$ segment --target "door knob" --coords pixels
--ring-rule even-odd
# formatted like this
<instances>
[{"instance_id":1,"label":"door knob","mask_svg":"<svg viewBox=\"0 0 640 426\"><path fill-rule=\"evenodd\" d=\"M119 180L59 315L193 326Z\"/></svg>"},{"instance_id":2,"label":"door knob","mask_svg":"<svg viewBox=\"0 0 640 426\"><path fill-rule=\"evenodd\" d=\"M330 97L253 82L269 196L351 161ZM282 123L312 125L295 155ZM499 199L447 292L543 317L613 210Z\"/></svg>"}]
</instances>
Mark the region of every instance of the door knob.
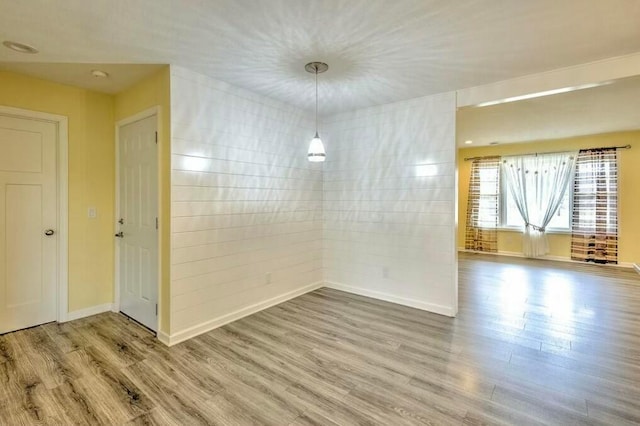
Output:
<instances>
[{"instance_id":1,"label":"door knob","mask_svg":"<svg viewBox=\"0 0 640 426\"><path fill-rule=\"evenodd\" d=\"M117 233L116 232L115 237L122 238L124 237L124 235L122 231L121 231Z\"/></svg>"},{"instance_id":2,"label":"door knob","mask_svg":"<svg viewBox=\"0 0 640 426\"><path fill-rule=\"evenodd\" d=\"M51 236L54 235L55 231L52 229L48 229L43 233L47 236Z\"/></svg>"}]
</instances>

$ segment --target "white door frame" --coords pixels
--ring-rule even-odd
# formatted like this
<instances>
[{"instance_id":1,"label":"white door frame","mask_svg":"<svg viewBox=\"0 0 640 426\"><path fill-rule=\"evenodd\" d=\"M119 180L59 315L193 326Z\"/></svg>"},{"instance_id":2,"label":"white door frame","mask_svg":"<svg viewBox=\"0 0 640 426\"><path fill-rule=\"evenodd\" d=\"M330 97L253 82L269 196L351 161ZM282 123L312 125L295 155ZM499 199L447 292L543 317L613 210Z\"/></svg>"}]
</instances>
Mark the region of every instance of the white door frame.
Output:
<instances>
[{"instance_id":1,"label":"white door frame","mask_svg":"<svg viewBox=\"0 0 640 426\"><path fill-rule=\"evenodd\" d=\"M158 140L162 141L160 117L161 111L160 106L155 106L148 109L116 122L115 137L115 200L114 223L117 228L117 215L120 211L120 180L119 176L120 166L119 148L120 138L120 128L124 126L149 117L156 116L156 130L158 134ZM158 243L157 258L158 278L157 289L158 301L157 330L156 334L160 334L160 320L161 284L162 279L160 234L162 221L161 210L161 206L160 175L162 172L160 161L160 149L159 145L157 151L158 174L156 178L156 184L158 188L158 208L157 215L159 223L157 245ZM114 238L115 255L114 282L114 295L113 312L120 312L120 251L118 241Z\"/></svg>"},{"instance_id":2,"label":"white door frame","mask_svg":"<svg viewBox=\"0 0 640 426\"><path fill-rule=\"evenodd\" d=\"M13 117L51 122L55 124L57 128L56 153L57 205L58 222L56 226L57 240L57 267L58 273L56 278L57 296L57 322L66 322L68 315L68 118L65 116L0 105L0 114Z\"/></svg>"}]
</instances>

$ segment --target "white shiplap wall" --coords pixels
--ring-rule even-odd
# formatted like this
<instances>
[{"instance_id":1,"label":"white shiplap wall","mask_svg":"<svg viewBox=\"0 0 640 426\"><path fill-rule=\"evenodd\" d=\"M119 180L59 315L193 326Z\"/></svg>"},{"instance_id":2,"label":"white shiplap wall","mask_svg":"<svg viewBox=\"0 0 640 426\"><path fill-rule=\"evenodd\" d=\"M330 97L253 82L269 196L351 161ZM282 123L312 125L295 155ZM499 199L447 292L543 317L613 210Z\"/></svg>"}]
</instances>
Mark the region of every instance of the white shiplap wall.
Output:
<instances>
[{"instance_id":1,"label":"white shiplap wall","mask_svg":"<svg viewBox=\"0 0 640 426\"><path fill-rule=\"evenodd\" d=\"M171 67L172 180L171 233L171 342L176 342L280 301L320 286L322 282L322 166L306 161L306 149L313 132L313 118L300 110L179 67Z\"/></svg>"},{"instance_id":2,"label":"white shiplap wall","mask_svg":"<svg viewBox=\"0 0 640 426\"><path fill-rule=\"evenodd\" d=\"M321 134L326 142L327 158L324 168L324 256L324 278L329 286L452 316L457 312L457 266L455 242L456 192L455 93L448 93L340 114L324 120Z\"/></svg>"}]
</instances>

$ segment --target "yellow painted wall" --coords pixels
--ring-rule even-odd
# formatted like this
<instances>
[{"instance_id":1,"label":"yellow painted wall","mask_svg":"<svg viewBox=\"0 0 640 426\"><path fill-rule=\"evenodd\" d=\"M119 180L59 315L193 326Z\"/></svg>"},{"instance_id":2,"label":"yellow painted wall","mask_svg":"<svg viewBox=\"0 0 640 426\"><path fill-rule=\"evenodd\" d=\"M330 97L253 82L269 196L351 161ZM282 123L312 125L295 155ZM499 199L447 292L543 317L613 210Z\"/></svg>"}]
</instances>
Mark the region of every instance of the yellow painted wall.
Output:
<instances>
[{"instance_id":1,"label":"yellow painted wall","mask_svg":"<svg viewBox=\"0 0 640 426\"><path fill-rule=\"evenodd\" d=\"M0 105L8 106L68 116L69 190L69 284L68 305L70 311L113 302L113 253L114 163L115 159L113 145L114 138L113 113L114 100L112 96L8 72L0 71ZM97 207L97 219L89 219L86 212L89 206Z\"/></svg>"},{"instance_id":2,"label":"yellow painted wall","mask_svg":"<svg viewBox=\"0 0 640 426\"><path fill-rule=\"evenodd\" d=\"M637 193L640 182L640 131L628 131L563 139L491 146L460 148L458 154L459 187L458 232L458 247L464 248L465 241L466 213L471 162L463 161L465 157L492 155L513 155L540 152L579 150L585 148L627 145L632 145L632 150L619 150L619 262L640 263L640 198ZM522 253L521 233L509 231L498 231L498 251ZM570 234L549 234L550 256L570 257Z\"/></svg>"},{"instance_id":3,"label":"yellow painted wall","mask_svg":"<svg viewBox=\"0 0 640 426\"><path fill-rule=\"evenodd\" d=\"M130 117L155 106L160 106L159 121L160 119L159 138L158 142L160 161L159 169L160 177L159 203L160 207L160 229L159 248L161 256L161 270L160 277L161 285L159 297L160 331L168 333L170 321L170 225L170 178L171 174L170 153L171 130L170 125L170 77L169 66L167 66L125 91L116 95L114 113L116 122Z\"/></svg>"}]
</instances>

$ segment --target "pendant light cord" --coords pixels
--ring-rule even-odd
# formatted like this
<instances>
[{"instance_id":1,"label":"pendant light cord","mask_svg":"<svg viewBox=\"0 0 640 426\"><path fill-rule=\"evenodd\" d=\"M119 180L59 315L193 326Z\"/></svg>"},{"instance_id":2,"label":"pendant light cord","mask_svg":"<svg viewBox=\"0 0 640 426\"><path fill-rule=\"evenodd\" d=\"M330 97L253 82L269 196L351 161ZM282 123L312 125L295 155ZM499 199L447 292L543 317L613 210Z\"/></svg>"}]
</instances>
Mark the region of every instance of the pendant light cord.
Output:
<instances>
[{"instance_id":1,"label":"pendant light cord","mask_svg":"<svg viewBox=\"0 0 640 426\"><path fill-rule=\"evenodd\" d=\"M315 86L316 106L315 116L316 126L316 138L318 134L318 67L316 64L315 69Z\"/></svg>"}]
</instances>

